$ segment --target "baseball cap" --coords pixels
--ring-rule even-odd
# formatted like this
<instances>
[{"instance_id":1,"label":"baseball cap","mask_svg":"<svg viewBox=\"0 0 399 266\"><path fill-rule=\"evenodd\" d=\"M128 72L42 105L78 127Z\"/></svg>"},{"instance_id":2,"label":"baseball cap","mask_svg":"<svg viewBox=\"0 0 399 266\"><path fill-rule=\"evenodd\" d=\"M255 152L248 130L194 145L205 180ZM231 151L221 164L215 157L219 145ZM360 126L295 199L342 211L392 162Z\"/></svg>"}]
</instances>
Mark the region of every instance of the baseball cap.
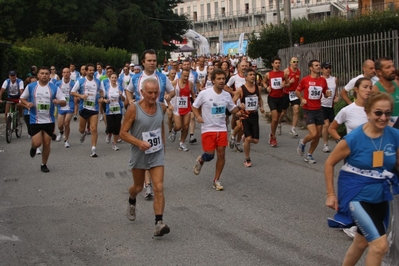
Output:
<instances>
[{"instance_id":1,"label":"baseball cap","mask_svg":"<svg viewBox=\"0 0 399 266\"><path fill-rule=\"evenodd\" d=\"M8 75L11 76L16 76L16 71L12 70L13 71L9 71Z\"/></svg>"},{"instance_id":2,"label":"baseball cap","mask_svg":"<svg viewBox=\"0 0 399 266\"><path fill-rule=\"evenodd\" d=\"M130 65L131 66L135 66L132 62Z\"/></svg>"},{"instance_id":3,"label":"baseball cap","mask_svg":"<svg viewBox=\"0 0 399 266\"><path fill-rule=\"evenodd\" d=\"M322 68L331 67L331 63L328 61L324 62L321 64L321 66Z\"/></svg>"}]
</instances>

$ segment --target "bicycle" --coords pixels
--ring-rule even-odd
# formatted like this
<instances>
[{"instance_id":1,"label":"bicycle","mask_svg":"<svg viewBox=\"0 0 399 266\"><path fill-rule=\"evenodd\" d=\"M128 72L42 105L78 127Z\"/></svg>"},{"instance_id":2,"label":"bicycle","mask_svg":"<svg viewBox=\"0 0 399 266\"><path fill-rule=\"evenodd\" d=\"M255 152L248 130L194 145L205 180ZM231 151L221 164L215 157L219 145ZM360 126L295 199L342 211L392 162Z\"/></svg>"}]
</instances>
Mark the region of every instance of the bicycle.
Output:
<instances>
[{"instance_id":1,"label":"bicycle","mask_svg":"<svg viewBox=\"0 0 399 266\"><path fill-rule=\"evenodd\" d=\"M10 104L10 109L7 115L6 122L6 139L7 143L10 143L12 138L12 133L15 132L17 138L20 138L22 134L22 123L19 118L19 111L16 105L19 101L19 99L15 100L13 99L7 99L6 102Z\"/></svg>"}]
</instances>

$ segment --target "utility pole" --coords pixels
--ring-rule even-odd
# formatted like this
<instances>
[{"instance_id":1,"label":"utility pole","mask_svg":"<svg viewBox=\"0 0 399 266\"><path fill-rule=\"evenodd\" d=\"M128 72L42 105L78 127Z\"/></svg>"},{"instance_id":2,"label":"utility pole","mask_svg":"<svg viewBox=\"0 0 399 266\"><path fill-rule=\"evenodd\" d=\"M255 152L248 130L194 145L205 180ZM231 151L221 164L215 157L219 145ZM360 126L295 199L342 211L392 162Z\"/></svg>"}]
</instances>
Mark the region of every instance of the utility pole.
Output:
<instances>
[{"instance_id":1,"label":"utility pole","mask_svg":"<svg viewBox=\"0 0 399 266\"><path fill-rule=\"evenodd\" d=\"M291 5L290 0L284 0L284 22L286 23L288 31L289 39L289 43L292 48L292 33L291 16Z\"/></svg>"},{"instance_id":2,"label":"utility pole","mask_svg":"<svg viewBox=\"0 0 399 266\"><path fill-rule=\"evenodd\" d=\"M277 25L280 25L281 23L281 18L279 1L281 0L275 0L276 2L276 9L277 21Z\"/></svg>"}]
</instances>

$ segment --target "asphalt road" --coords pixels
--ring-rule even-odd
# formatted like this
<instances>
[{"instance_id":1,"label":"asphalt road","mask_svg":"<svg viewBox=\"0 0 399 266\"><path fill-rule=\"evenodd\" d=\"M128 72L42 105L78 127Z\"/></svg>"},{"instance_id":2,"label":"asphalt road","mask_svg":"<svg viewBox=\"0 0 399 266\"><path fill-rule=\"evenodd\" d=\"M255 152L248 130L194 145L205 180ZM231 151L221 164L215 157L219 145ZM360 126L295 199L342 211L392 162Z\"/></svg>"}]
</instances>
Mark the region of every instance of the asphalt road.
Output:
<instances>
[{"instance_id":1,"label":"asphalt road","mask_svg":"<svg viewBox=\"0 0 399 266\"><path fill-rule=\"evenodd\" d=\"M189 152L178 152L178 143L167 143L165 170L165 191L166 203L164 220L171 228L170 234L158 239L153 239L154 217L151 201L146 201L142 196L137 199L137 220L131 223L125 215L129 187L133 181L128 166L128 144L122 143L119 151L113 151L110 144L105 143L104 123L99 124L98 158L90 158L90 139L80 145L76 122L72 122L71 149L65 149L62 142L53 142L48 166L51 173L42 173L40 169L41 157L29 158L30 141L25 130L20 139L13 138L11 143L7 144L4 136L0 137L0 265L274 265L333 266L340 265L351 240L341 231L327 228L326 218L333 215L333 211L324 206L325 194L323 163L329 154L323 154L321 143L314 155L317 163L313 165L306 163L296 152L297 140L288 134L289 126L283 125L283 135L278 137L278 148L272 148L266 143L270 125L261 117L261 138L258 145L252 145L253 168L243 167L244 155L227 148L227 161L221 180L226 190L219 192L212 188L215 161L205 164L199 176L195 176L192 170L196 157L202 153L201 144L189 145ZM307 131L299 130L300 136L304 136ZM0 124L0 136L4 129ZM365 264L363 257L359 265Z\"/></svg>"}]
</instances>

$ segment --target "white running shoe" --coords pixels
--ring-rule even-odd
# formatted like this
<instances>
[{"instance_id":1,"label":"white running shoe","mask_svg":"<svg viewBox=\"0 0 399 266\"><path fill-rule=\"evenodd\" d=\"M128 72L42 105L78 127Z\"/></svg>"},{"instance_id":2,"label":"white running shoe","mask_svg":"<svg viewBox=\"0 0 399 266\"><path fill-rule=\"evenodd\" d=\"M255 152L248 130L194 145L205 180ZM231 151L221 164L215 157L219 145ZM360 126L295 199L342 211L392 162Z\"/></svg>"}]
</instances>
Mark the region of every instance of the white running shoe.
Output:
<instances>
[{"instance_id":1,"label":"white running shoe","mask_svg":"<svg viewBox=\"0 0 399 266\"><path fill-rule=\"evenodd\" d=\"M111 135L107 134L106 139L106 143L110 143Z\"/></svg>"},{"instance_id":2,"label":"white running shoe","mask_svg":"<svg viewBox=\"0 0 399 266\"><path fill-rule=\"evenodd\" d=\"M69 144L68 140L65 140L64 145L65 148L70 148L70 144Z\"/></svg>"},{"instance_id":3,"label":"white running shoe","mask_svg":"<svg viewBox=\"0 0 399 266\"><path fill-rule=\"evenodd\" d=\"M36 149L36 155L38 155L42 154L41 148L40 147Z\"/></svg>"},{"instance_id":4,"label":"white running shoe","mask_svg":"<svg viewBox=\"0 0 399 266\"><path fill-rule=\"evenodd\" d=\"M278 123L277 129L277 133L276 131L277 135L281 135L282 133L282 127L281 122L279 125Z\"/></svg>"},{"instance_id":5,"label":"white running shoe","mask_svg":"<svg viewBox=\"0 0 399 266\"><path fill-rule=\"evenodd\" d=\"M100 114L99 120L102 121L103 121L103 114Z\"/></svg>"},{"instance_id":6,"label":"white running shoe","mask_svg":"<svg viewBox=\"0 0 399 266\"><path fill-rule=\"evenodd\" d=\"M57 143L58 141L59 143L62 138L63 133L62 135L62 133L58 133L56 139Z\"/></svg>"},{"instance_id":7,"label":"white running shoe","mask_svg":"<svg viewBox=\"0 0 399 266\"><path fill-rule=\"evenodd\" d=\"M115 144L117 143L113 143L112 145L112 149L115 151L118 151L119 149L119 147Z\"/></svg>"},{"instance_id":8,"label":"white running shoe","mask_svg":"<svg viewBox=\"0 0 399 266\"><path fill-rule=\"evenodd\" d=\"M178 149L181 151L188 152L186 151L190 151L189 150L184 143L182 143L180 144Z\"/></svg>"},{"instance_id":9,"label":"white running shoe","mask_svg":"<svg viewBox=\"0 0 399 266\"><path fill-rule=\"evenodd\" d=\"M98 157L96 153L96 149L94 148L92 148L90 156L93 157Z\"/></svg>"},{"instance_id":10,"label":"white running shoe","mask_svg":"<svg viewBox=\"0 0 399 266\"><path fill-rule=\"evenodd\" d=\"M329 146L325 144L324 143L323 152L326 153L330 152Z\"/></svg>"},{"instance_id":11,"label":"white running shoe","mask_svg":"<svg viewBox=\"0 0 399 266\"><path fill-rule=\"evenodd\" d=\"M292 127L290 131L290 134L293 136L298 136L298 132L297 134L295 127Z\"/></svg>"},{"instance_id":12,"label":"white running shoe","mask_svg":"<svg viewBox=\"0 0 399 266\"><path fill-rule=\"evenodd\" d=\"M353 239L354 238L357 231L357 227L355 226L353 226L349 228L345 228L344 227L343 232L351 238Z\"/></svg>"}]
</instances>

